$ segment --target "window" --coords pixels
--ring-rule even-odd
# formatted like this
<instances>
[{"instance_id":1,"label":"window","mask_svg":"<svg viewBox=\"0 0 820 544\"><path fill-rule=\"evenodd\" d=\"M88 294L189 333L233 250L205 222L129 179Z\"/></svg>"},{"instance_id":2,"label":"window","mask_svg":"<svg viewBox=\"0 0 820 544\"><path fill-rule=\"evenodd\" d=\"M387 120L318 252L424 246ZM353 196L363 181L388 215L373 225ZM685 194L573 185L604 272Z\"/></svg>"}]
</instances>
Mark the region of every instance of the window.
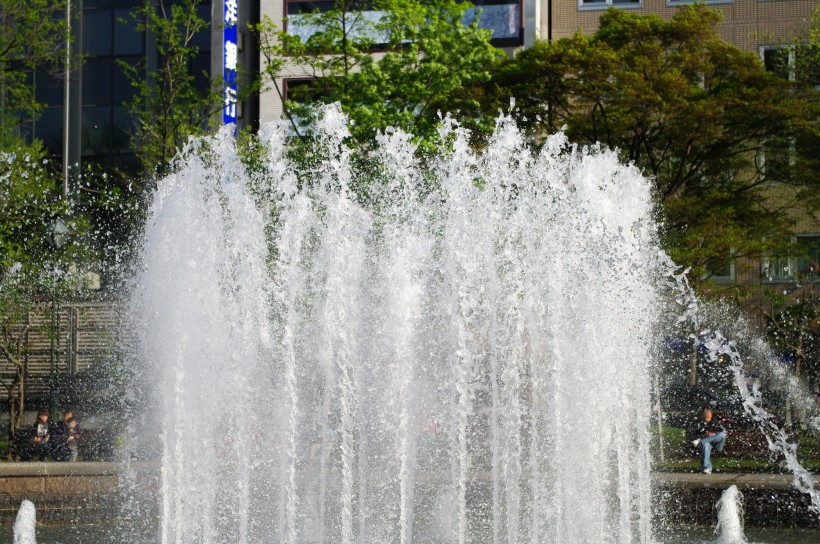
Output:
<instances>
[{"instance_id":1,"label":"window","mask_svg":"<svg viewBox=\"0 0 820 544\"><path fill-rule=\"evenodd\" d=\"M474 7L469 9L465 15L464 24L470 24L478 17L480 27L492 31L491 42L497 46L511 46L523 44L523 23L521 2L514 0L473 0Z\"/></svg>"},{"instance_id":2,"label":"window","mask_svg":"<svg viewBox=\"0 0 820 544\"><path fill-rule=\"evenodd\" d=\"M478 17L480 27L492 31L491 43L496 46L513 46L523 44L523 21L522 0L474 0L474 7L465 12L464 24L470 24ZM287 18L285 26L288 34L299 36L303 43L319 29L310 24L308 14L334 10L338 4L332 0L311 1L299 0L287 0ZM384 15L385 12L365 9L367 4L363 2L362 17L352 17L349 23L353 25L348 31L351 38L370 38L377 46L386 43L386 37L378 35L374 27Z\"/></svg>"},{"instance_id":3,"label":"window","mask_svg":"<svg viewBox=\"0 0 820 544\"><path fill-rule=\"evenodd\" d=\"M707 274L707 278L714 283L719 284L730 284L734 283L736 279L735 263L736 262L731 252L723 262L713 264Z\"/></svg>"},{"instance_id":4,"label":"window","mask_svg":"<svg viewBox=\"0 0 820 544\"><path fill-rule=\"evenodd\" d=\"M335 8L335 2L288 2L287 34L301 37L302 42L306 42L309 38L321 29L317 26L311 23L310 14L330 11ZM346 35L350 40L361 39L370 39L376 45L384 44L387 38L376 31L375 26L384 15L383 11L373 11L363 11L359 13L345 12Z\"/></svg>"},{"instance_id":5,"label":"window","mask_svg":"<svg viewBox=\"0 0 820 544\"><path fill-rule=\"evenodd\" d=\"M812 44L778 44L760 46L760 57L766 71L775 73L786 79L806 82L820 89L820 46Z\"/></svg>"},{"instance_id":6,"label":"window","mask_svg":"<svg viewBox=\"0 0 820 544\"><path fill-rule=\"evenodd\" d=\"M764 282L773 283L781 283L799 281L820 281L820 233L811 235L800 235L796 237L794 250L788 255L778 255L767 258L762 264L762 274Z\"/></svg>"},{"instance_id":7,"label":"window","mask_svg":"<svg viewBox=\"0 0 820 544\"><path fill-rule=\"evenodd\" d=\"M759 180L765 182L770 185L775 185L789 179L791 170L795 163L795 158L796 150L792 138L769 138L763 141L756 159Z\"/></svg>"},{"instance_id":8,"label":"window","mask_svg":"<svg viewBox=\"0 0 820 544\"><path fill-rule=\"evenodd\" d=\"M84 162L101 166L114 165L121 169L126 167L134 151L130 145L133 123L123 104L132 99L136 92L119 61L136 67L146 58L146 33L137 30L137 22L132 15L134 8L140 2L129 0L87 0L83 3L81 41L85 58L81 71L82 79L82 112L80 118L80 154Z\"/></svg>"},{"instance_id":9,"label":"window","mask_svg":"<svg viewBox=\"0 0 820 544\"><path fill-rule=\"evenodd\" d=\"M702 2L708 4L728 4L733 2L733 0L667 0L667 5L672 6L686 5L690 5L698 2Z\"/></svg>"},{"instance_id":10,"label":"window","mask_svg":"<svg viewBox=\"0 0 820 544\"><path fill-rule=\"evenodd\" d=\"M578 9L581 10L594 10L605 9L611 6L626 8L637 8L642 6L642 0L579 0Z\"/></svg>"},{"instance_id":11,"label":"window","mask_svg":"<svg viewBox=\"0 0 820 544\"><path fill-rule=\"evenodd\" d=\"M807 133L798 138L771 138L764 141L757 159L758 173L768 183L775 183L787 180L794 174L811 167L812 161L816 161L818 141ZM760 45L759 52L761 61L766 71L776 74L785 79L808 82L820 90L820 47L804 44Z\"/></svg>"}]
</instances>

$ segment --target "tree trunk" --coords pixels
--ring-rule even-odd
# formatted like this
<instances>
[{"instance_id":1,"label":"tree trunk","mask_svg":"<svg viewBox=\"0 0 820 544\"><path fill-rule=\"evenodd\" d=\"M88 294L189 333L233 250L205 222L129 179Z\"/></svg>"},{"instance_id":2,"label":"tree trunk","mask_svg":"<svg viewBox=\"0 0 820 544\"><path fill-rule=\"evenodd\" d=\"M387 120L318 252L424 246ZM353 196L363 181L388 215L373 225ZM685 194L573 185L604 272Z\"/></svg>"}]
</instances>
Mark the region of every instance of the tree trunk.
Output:
<instances>
[{"instance_id":1,"label":"tree trunk","mask_svg":"<svg viewBox=\"0 0 820 544\"><path fill-rule=\"evenodd\" d=\"M690 370L688 384L690 386L695 386L697 382L697 373L698 351L698 343L696 339L694 339L692 349L690 365Z\"/></svg>"}]
</instances>

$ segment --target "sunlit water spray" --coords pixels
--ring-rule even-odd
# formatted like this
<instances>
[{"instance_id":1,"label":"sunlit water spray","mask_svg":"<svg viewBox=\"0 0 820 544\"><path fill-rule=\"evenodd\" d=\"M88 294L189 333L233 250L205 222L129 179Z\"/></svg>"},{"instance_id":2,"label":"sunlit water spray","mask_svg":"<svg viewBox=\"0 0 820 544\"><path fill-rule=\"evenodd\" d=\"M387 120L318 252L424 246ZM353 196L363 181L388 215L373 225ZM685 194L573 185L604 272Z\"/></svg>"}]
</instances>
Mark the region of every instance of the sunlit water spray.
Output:
<instances>
[{"instance_id":1,"label":"sunlit water spray","mask_svg":"<svg viewBox=\"0 0 820 544\"><path fill-rule=\"evenodd\" d=\"M14 540L14 544L36 544L36 509L34 504L28 500L23 500L17 514L13 528Z\"/></svg>"},{"instance_id":2,"label":"sunlit water spray","mask_svg":"<svg viewBox=\"0 0 820 544\"><path fill-rule=\"evenodd\" d=\"M810 500L809 510L820 517L820 489L816 489L815 476L802 466L797 457L797 444L789 439L785 429L777 424L775 417L764 408L764 399L758 383L748 385L746 379L746 367L737 343L734 339L728 338L719 330L711 330L705 326L708 311L703 304L695 295L687 280L686 273L675 273L673 264L669 260L667 266L670 291L677 292L679 305L683 310L680 314L679 321L688 323L690 327L699 332L699 337L706 340L704 344L707 358L714 363L724 356L728 361L734 384L740 396L744 412L754 420L767 442L770 451L783 458L788 469L793 475L792 485L799 491L807 495Z\"/></svg>"},{"instance_id":3,"label":"sunlit water spray","mask_svg":"<svg viewBox=\"0 0 820 544\"><path fill-rule=\"evenodd\" d=\"M501 118L486 147L476 152L463 129L446 121L440 135L446 151L420 159L409 137L399 132L382 135L364 161L345 146L346 120L332 107L317 128L313 163L300 169L287 161L285 128L270 124L260 131L268 152L250 173L242 168L229 129L188 149L175 174L159 182L143 243L143 265L132 292L131 312L142 332L140 356L153 383L163 447L161 538L163 542L520 543L652 542L649 430L651 364L661 298L658 283L672 268L657 246L649 182L609 151L575 149L560 133L535 152L509 118Z\"/></svg>"},{"instance_id":4,"label":"sunlit water spray","mask_svg":"<svg viewBox=\"0 0 820 544\"><path fill-rule=\"evenodd\" d=\"M736 486L732 485L723 492L716 506L718 513L718 522L716 530L718 537L714 544L747 544L747 540L745 536L743 528L744 524L743 500L740 492Z\"/></svg>"}]
</instances>

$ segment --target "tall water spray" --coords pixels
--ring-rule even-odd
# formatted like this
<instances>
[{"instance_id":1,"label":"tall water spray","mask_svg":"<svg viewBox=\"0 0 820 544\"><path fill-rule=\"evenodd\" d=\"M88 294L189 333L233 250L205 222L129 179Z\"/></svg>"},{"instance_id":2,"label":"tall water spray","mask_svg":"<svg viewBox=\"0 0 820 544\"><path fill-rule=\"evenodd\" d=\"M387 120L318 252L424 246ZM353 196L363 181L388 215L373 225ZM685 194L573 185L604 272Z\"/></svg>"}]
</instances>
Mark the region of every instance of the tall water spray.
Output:
<instances>
[{"instance_id":1,"label":"tall water spray","mask_svg":"<svg viewBox=\"0 0 820 544\"><path fill-rule=\"evenodd\" d=\"M142 268L135 285L131 309L143 331L140 356L154 380L162 439L162 542L521 543L651 542L649 435L651 346L659 296L655 285L658 257L648 184L633 167L621 165L610 151L574 149L560 133L535 152L510 120L502 117L482 152L470 147L467 132L448 122L441 131L444 152L420 159L409 136L398 131L380 136L374 149L356 160L345 144L346 120L331 107L318 127L312 166L300 169L287 162L284 128L272 125L262 129L268 152L261 170L245 173L227 131L187 154L177 173L160 182L145 235Z\"/></svg>"},{"instance_id":2,"label":"tall water spray","mask_svg":"<svg viewBox=\"0 0 820 544\"><path fill-rule=\"evenodd\" d=\"M722 494L716 506L717 510L718 523L716 529L718 537L714 544L748 544L743 530L744 524L743 499L741 493L735 485L731 485Z\"/></svg>"},{"instance_id":3,"label":"tall water spray","mask_svg":"<svg viewBox=\"0 0 820 544\"><path fill-rule=\"evenodd\" d=\"M36 509L34 503L28 500L23 500L17 514L13 528L14 538L14 544L36 544Z\"/></svg>"}]
</instances>

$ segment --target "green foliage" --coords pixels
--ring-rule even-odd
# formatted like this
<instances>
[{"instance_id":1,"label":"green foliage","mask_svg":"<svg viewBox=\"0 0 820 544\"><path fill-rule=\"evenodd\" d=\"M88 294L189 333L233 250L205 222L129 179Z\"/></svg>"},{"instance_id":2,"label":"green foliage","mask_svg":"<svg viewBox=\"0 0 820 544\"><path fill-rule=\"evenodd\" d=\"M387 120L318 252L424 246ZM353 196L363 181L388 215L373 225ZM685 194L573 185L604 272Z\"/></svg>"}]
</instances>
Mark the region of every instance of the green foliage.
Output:
<instances>
[{"instance_id":1,"label":"green foliage","mask_svg":"<svg viewBox=\"0 0 820 544\"><path fill-rule=\"evenodd\" d=\"M795 49L794 60L795 64L794 71L796 80L804 82L817 88L820 88L820 6L817 6L812 16L806 41L799 42L794 45Z\"/></svg>"},{"instance_id":2,"label":"green foliage","mask_svg":"<svg viewBox=\"0 0 820 544\"><path fill-rule=\"evenodd\" d=\"M27 368L25 364L31 311L46 312L39 328L51 336L56 333L50 318L55 304L66 298L82 298L89 289L87 272L97 270L101 261L107 261L106 270L114 270L111 264L122 260L122 251L129 228L141 219L138 196L111 184L110 180L88 177L79 179L72 192L66 195L62 194L62 175L48 158L41 145L35 142L31 147L22 145L13 152L0 152L0 369L6 377L10 430L17 428L26 409ZM67 228L59 244L55 243L53 230L56 219L62 220Z\"/></svg>"},{"instance_id":3,"label":"green foliage","mask_svg":"<svg viewBox=\"0 0 820 544\"><path fill-rule=\"evenodd\" d=\"M11 318L17 314L13 304L31 305L38 298L71 293L76 294L84 288L83 274L97 267L107 245L111 249L113 238L122 233L111 232L112 227L123 215L136 222L140 214L136 199L116 187L103 191L88 188L89 180L82 180L76 191L66 195L62 195L62 178L40 144L36 142L30 146L21 146L13 152L0 152L0 288L4 302L0 306L0 319ZM55 244L53 237L54 225L58 218L64 223L68 231L61 244Z\"/></svg>"},{"instance_id":4,"label":"green foliage","mask_svg":"<svg viewBox=\"0 0 820 544\"><path fill-rule=\"evenodd\" d=\"M58 299L70 292L75 293L83 288L83 264L93 259L94 250L86 241L89 225L84 216L78 213L77 201L61 197L62 179L59 173L53 170L41 146L36 143L31 146L21 146L13 152L0 152L0 366L13 377L8 388L10 431L18 428L25 409L26 375L25 355L27 347L28 315L39 299L46 297ZM62 219L70 231L62 244L51 244L54 222L58 218Z\"/></svg>"},{"instance_id":5,"label":"green foliage","mask_svg":"<svg viewBox=\"0 0 820 544\"><path fill-rule=\"evenodd\" d=\"M312 119L319 105L339 102L350 120L352 136L360 144L371 141L375 133L391 126L411 132L424 142L434 137L439 110L452 111L458 108L477 109L478 101L459 92L463 87L485 82L489 79L491 66L500 54L489 42L491 32L479 28L477 21L467 25L463 23L464 13L471 5L453 0L377 0L366 5L352 0L339 0L331 11L302 14L290 18L289 23L316 30L304 41L297 35L279 31L268 18L258 27L262 53L266 59L265 76L284 100L283 90L278 82L285 67L296 67L296 77L312 78L312 83L299 89L293 86L287 96L286 112L298 134L303 136L309 133L309 124L304 120ZM369 16L375 12L383 12L381 17Z\"/></svg>"},{"instance_id":6,"label":"green foliage","mask_svg":"<svg viewBox=\"0 0 820 544\"><path fill-rule=\"evenodd\" d=\"M120 64L137 93L126 106L136 120L135 149L148 175L167 173L177 149L183 146L190 136L201 135L208 131L214 116L221 106L221 94L217 82L210 80L209 74L196 74L191 72L191 64L200 51L194 42L197 35L208 30L209 23L197 15L198 0L183 0L179 2L147 0L134 13L137 32L148 32L156 44L158 63L155 69L144 61L135 66L122 62ZM198 77L209 81L204 86L198 83Z\"/></svg>"},{"instance_id":7,"label":"green foliage","mask_svg":"<svg viewBox=\"0 0 820 544\"><path fill-rule=\"evenodd\" d=\"M565 126L571 140L583 144L601 143L619 150L623 160L636 163L652 180L661 208L664 246L677 263L692 268L694 277L703 278L724 267L728 259L758 254L784 245L791 225L786 209L816 209L820 140L818 94L811 87L766 73L757 58L724 42L715 30L721 15L701 4L679 9L670 21L611 8L601 16L599 30L592 36L578 35L552 43L540 42L499 66L486 90L489 113L503 107L515 96L520 123L535 134L551 133ZM774 199L773 183L781 187Z\"/></svg>"},{"instance_id":8,"label":"green foliage","mask_svg":"<svg viewBox=\"0 0 820 544\"><path fill-rule=\"evenodd\" d=\"M760 307L766 322L769 341L776 352L791 358L794 364L795 375L809 384L811 391L820 383L820 289L818 263L813 263L813 269L807 274L799 274L794 278L797 282L795 288L787 291L766 290L765 301Z\"/></svg>"},{"instance_id":9,"label":"green foliage","mask_svg":"<svg viewBox=\"0 0 820 544\"><path fill-rule=\"evenodd\" d=\"M0 239L0 278L4 277L10 268L15 265L26 273L44 268L50 268L53 253L48 242L53 222L58 216L69 222L69 227L81 237L87 230L87 225L81 217L73 217L72 201L61 198L62 180L40 144L36 143L31 146L21 146L14 151L0 153ZM78 259L85 250L77 241L80 237L75 237L62 250L67 258Z\"/></svg>"},{"instance_id":10,"label":"green foliage","mask_svg":"<svg viewBox=\"0 0 820 544\"><path fill-rule=\"evenodd\" d=\"M69 41L68 25L65 16L66 0L0 0L0 150L18 144L23 138L22 126L39 118L41 105L36 102L31 77L35 70L50 71L60 75L65 73L66 48Z\"/></svg>"}]
</instances>

